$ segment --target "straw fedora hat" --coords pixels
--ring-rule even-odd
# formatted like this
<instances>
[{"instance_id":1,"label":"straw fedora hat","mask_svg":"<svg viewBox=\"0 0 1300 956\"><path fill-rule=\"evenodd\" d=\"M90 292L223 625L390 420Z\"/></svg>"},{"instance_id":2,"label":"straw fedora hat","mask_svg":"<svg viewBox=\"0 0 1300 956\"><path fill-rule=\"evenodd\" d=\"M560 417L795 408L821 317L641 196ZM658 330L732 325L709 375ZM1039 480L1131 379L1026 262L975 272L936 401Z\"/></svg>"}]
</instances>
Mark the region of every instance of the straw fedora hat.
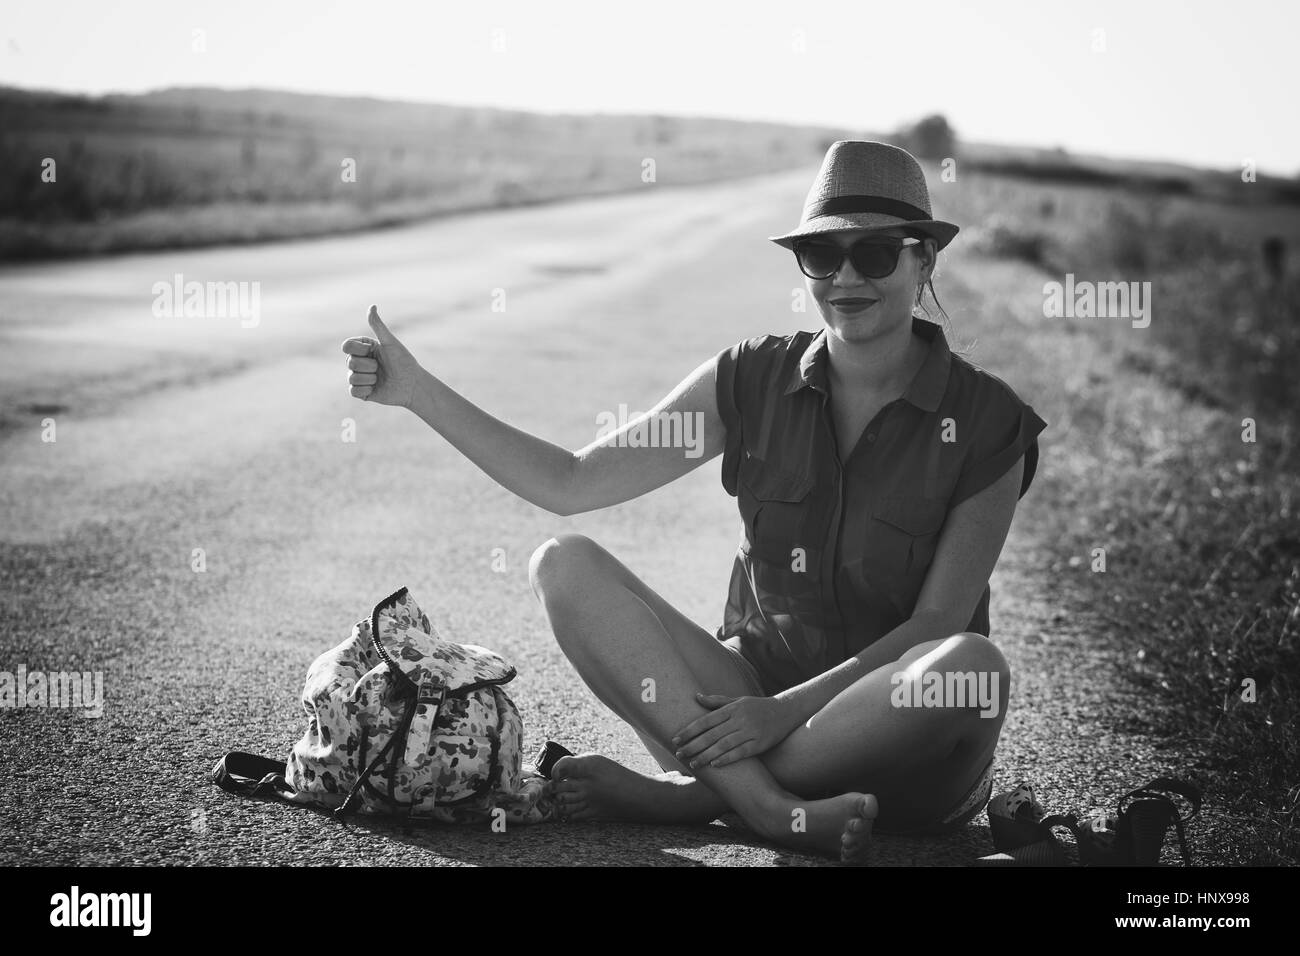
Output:
<instances>
[{"instance_id":1,"label":"straw fedora hat","mask_svg":"<svg viewBox=\"0 0 1300 956\"><path fill-rule=\"evenodd\" d=\"M927 183L919 163L907 150L885 143L847 140L835 142L829 147L818 175L806 198L800 223L794 231L768 239L790 250L798 238L834 231L905 226L934 238L942 250L959 231L958 225L933 219Z\"/></svg>"}]
</instances>

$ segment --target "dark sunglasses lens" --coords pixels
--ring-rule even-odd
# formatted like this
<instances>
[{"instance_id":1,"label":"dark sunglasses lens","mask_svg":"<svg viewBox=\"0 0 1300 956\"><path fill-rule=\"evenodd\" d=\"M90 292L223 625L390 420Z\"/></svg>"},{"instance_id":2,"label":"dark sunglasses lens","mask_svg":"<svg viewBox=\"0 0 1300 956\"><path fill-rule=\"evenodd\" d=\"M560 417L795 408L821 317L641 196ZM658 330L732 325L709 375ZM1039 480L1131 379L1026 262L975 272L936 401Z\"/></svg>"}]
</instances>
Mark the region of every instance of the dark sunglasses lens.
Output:
<instances>
[{"instance_id":1,"label":"dark sunglasses lens","mask_svg":"<svg viewBox=\"0 0 1300 956\"><path fill-rule=\"evenodd\" d=\"M853 246L850 259L859 273L867 277L880 278L890 275L896 267L901 248L900 244L875 241L860 241Z\"/></svg>"},{"instance_id":2,"label":"dark sunglasses lens","mask_svg":"<svg viewBox=\"0 0 1300 956\"><path fill-rule=\"evenodd\" d=\"M814 278L828 277L837 271L843 259L843 251L836 245L824 243L803 243L798 246L796 251L801 269L807 275Z\"/></svg>"}]
</instances>

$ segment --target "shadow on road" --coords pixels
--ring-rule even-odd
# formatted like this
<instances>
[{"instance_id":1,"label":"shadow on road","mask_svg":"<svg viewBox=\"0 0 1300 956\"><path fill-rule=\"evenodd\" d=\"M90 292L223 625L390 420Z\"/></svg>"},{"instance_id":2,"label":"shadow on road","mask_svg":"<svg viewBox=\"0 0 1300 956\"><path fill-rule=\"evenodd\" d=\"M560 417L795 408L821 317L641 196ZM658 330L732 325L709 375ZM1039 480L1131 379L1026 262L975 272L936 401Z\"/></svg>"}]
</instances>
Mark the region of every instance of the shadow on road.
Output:
<instances>
[{"instance_id":1,"label":"shadow on road","mask_svg":"<svg viewBox=\"0 0 1300 956\"><path fill-rule=\"evenodd\" d=\"M494 832L486 827L439 824L410 825L378 818L356 817L339 824L327 811L304 807L318 818L324 844L347 833L353 846L358 840L373 843L365 862L400 857L401 864L420 863L411 859L410 849L426 855L429 865L514 866L678 866L741 865L812 866L831 865L833 861L776 848L755 836L737 815L728 814L713 823L694 827L623 823L555 823L513 828L506 832ZM906 837L886 835L877 838L871 864L889 866L933 865L968 866L981 856L994 852L988 826L973 825L946 837Z\"/></svg>"},{"instance_id":2,"label":"shadow on road","mask_svg":"<svg viewBox=\"0 0 1300 956\"><path fill-rule=\"evenodd\" d=\"M446 825L408 826L368 820L348 825L371 834L377 839L395 842L429 852L431 863L444 864L449 861L478 866L575 866L598 865L642 866L704 866L721 856L736 855L736 862L744 862L744 853L766 848L745 831L722 825L691 827L601 823L556 823L517 828L501 834L484 828Z\"/></svg>"}]
</instances>

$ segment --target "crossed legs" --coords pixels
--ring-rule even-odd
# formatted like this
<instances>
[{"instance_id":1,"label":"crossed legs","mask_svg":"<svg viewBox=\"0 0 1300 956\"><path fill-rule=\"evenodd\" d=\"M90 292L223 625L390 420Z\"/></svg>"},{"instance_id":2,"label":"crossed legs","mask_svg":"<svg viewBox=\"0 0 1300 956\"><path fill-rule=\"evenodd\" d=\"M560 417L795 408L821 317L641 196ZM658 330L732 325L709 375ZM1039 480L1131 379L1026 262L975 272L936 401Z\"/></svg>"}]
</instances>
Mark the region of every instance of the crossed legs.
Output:
<instances>
[{"instance_id":1,"label":"crossed legs","mask_svg":"<svg viewBox=\"0 0 1300 956\"><path fill-rule=\"evenodd\" d=\"M891 676L900 669L997 672L1001 689L1008 688L1009 671L997 647L980 635L961 634L915 646L894 663L863 676L767 753L717 768L705 766L693 771L677 762L667 741L683 726L707 711L694 699L697 693L742 696L750 692L729 654L708 632L682 615L601 546L581 534L562 534L538 547L530 562L530 579L560 646L593 693L636 731L665 772L652 778L638 774L597 755L563 759L555 768L557 798L572 819L595 818L671 822L706 822L731 809L759 834L782 845L849 858L861 856L877 815L897 828L930 823L959 800L993 754L1005 711L1005 692L995 717L982 719L974 708L896 708L891 702Z\"/></svg>"}]
</instances>

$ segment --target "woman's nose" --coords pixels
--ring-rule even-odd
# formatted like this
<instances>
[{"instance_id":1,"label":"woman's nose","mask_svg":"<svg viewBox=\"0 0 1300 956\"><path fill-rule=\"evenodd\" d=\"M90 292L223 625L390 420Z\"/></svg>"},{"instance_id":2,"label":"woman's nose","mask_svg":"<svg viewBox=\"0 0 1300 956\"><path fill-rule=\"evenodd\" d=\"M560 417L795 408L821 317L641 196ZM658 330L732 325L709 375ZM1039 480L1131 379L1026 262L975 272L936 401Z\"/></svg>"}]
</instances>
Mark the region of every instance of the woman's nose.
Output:
<instances>
[{"instance_id":1,"label":"woman's nose","mask_svg":"<svg viewBox=\"0 0 1300 956\"><path fill-rule=\"evenodd\" d=\"M865 281L852 264L850 257L845 256L838 270L832 278L832 285L843 288L856 288L863 285Z\"/></svg>"}]
</instances>

